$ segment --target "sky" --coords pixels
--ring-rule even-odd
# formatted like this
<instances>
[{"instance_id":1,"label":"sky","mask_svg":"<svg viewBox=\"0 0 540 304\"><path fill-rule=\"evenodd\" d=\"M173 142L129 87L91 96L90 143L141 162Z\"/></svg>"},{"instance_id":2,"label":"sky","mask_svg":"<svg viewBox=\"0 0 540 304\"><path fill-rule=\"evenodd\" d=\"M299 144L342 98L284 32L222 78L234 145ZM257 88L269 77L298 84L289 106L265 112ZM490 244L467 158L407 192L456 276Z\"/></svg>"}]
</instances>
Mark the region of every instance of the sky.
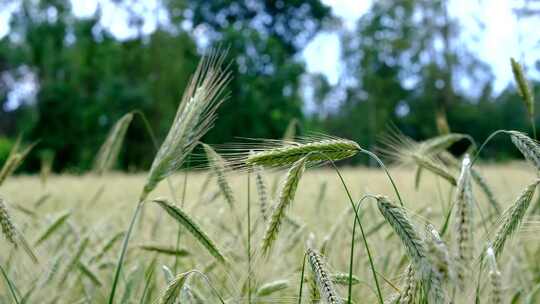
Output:
<instances>
[{"instance_id":1,"label":"sky","mask_svg":"<svg viewBox=\"0 0 540 304\"><path fill-rule=\"evenodd\" d=\"M535 56L540 38L540 20L517 18L511 9L520 4L521 0L449 0L449 14L457 18L462 26L462 33L459 41L467 46L492 68L495 76L495 92L499 92L506 87L512 78L509 62L509 57L515 57L531 71L533 77L538 78L538 73L533 72L534 62L539 58ZM332 85L339 81L340 74L343 68L340 59L340 42L337 32L325 31L317 34L303 51L302 56L306 63L308 72L316 72L324 74ZM93 14L99 2L102 8L103 20L103 26L109 29L117 37L125 39L136 34L124 21L127 13L117 7L109 0L72 0L72 5L74 12L77 16L89 16ZM334 14L342 19L343 25L349 29L353 29L357 20L368 10L371 4L371 0L321 0L332 8ZM138 10L144 7L155 16L145 21L142 32L151 33L159 23L167 23L165 12L159 9L158 0L134 1L133 9ZM15 8L17 4L12 4L0 11L0 38L9 31L8 25L10 12ZM482 20L483 27L479 25L477 20Z\"/></svg>"}]
</instances>

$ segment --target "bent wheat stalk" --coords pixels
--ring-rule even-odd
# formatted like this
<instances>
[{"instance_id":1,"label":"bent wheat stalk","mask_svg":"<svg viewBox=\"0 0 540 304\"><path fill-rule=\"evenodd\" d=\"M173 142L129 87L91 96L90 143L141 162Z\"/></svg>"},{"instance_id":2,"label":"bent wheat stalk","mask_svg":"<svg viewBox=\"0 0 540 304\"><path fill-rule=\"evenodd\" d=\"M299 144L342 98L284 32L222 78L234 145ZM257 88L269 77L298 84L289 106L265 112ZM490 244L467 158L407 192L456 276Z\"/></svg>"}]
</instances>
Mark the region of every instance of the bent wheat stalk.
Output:
<instances>
[{"instance_id":1,"label":"bent wheat stalk","mask_svg":"<svg viewBox=\"0 0 540 304\"><path fill-rule=\"evenodd\" d=\"M509 135L512 142L525 158L535 166L536 170L540 170L540 145L536 140L529 137L525 134L521 132L513 130L498 130L487 136L489 137L485 140L476 153L474 158L472 164L479 158L479 155L483 148L496 136L500 134L505 134Z\"/></svg>"},{"instance_id":2,"label":"bent wheat stalk","mask_svg":"<svg viewBox=\"0 0 540 304\"><path fill-rule=\"evenodd\" d=\"M187 279L192 275L197 274L201 276L209 287L212 289L213 293L217 296L220 301L220 303L225 304L225 302L221 296L217 292L214 286L211 284L209 279L202 273L197 270L192 270L177 275L176 277L169 282L167 287L160 298L158 304L176 304L181 291L186 283Z\"/></svg>"},{"instance_id":3,"label":"bent wheat stalk","mask_svg":"<svg viewBox=\"0 0 540 304\"><path fill-rule=\"evenodd\" d=\"M240 152L236 153L232 153L234 166L242 168L252 168L253 166L274 167L288 167L302 158L307 157L307 165L329 162L336 169L334 162L340 160L354 156L359 153L365 154L369 157L377 162L379 166L383 169L391 184L401 205L404 205L399 192L395 183L387 168L377 155L367 150L363 149L355 142L350 140L325 135L323 136L306 138L297 142L287 142L276 140L269 140L265 141L254 149L250 146L247 150L245 146L239 145ZM355 203L351 201L352 206Z\"/></svg>"},{"instance_id":4,"label":"bent wheat stalk","mask_svg":"<svg viewBox=\"0 0 540 304\"><path fill-rule=\"evenodd\" d=\"M443 178L449 182L451 184L455 186L456 185L456 181L455 179L444 167L430 159L424 155L418 154L411 156L418 166L431 172Z\"/></svg>"},{"instance_id":5,"label":"bent wheat stalk","mask_svg":"<svg viewBox=\"0 0 540 304\"><path fill-rule=\"evenodd\" d=\"M211 169L215 174L217 178L218 185L230 208L234 208L235 203L236 201L233 192L232 188L227 180L226 173L226 163L224 159L210 146L206 144L202 143L201 144L203 147Z\"/></svg>"},{"instance_id":6,"label":"bent wheat stalk","mask_svg":"<svg viewBox=\"0 0 540 304\"><path fill-rule=\"evenodd\" d=\"M309 157L307 156L300 159L296 162L293 165L289 170L282 184L278 200L274 207L270 220L263 238L262 245L262 250L263 254L268 254L279 233L280 227L286 214L286 211L294 199L295 194L300 180L304 171Z\"/></svg>"},{"instance_id":7,"label":"bent wheat stalk","mask_svg":"<svg viewBox=\"0 0 540 304\"><path fill-rule=\"evenodd\" d=\"M117 160L126 134L134 115L133 113L128 113L121 117L114 125L111 129L105 141L100 148L94 162L94 166L93 170L99 175L103 174L112 168L115 164Z\"/></svg>"},{"instance_id":8,"label":"bent wheat stalk","mask_svg":"<svg viewBox=\"0 0 540 304\"><path fill-rule=\"evenodd\" d=\"M172 174L183 165L184 161L204 134L211 128L216 117L217 109L224 99L223 94L224 88L230 79L230 73L224 71L221 67L225 56L215 52L201 60L183 96L172 125L153 162L145 184L140 195L139 202L133 215L126 233L116 268L108 303L113 304L122 265L132 230L144 203L149 194L153 191L160 181Z\"/></svg>"},{"instance_id":9,"label":"bent wheat stalk","mask_svg":"<svg viewBox=\"0 0 540 304\"><path fill-rule=\"evenodd\" d=\"M444 303L445 299L440 276L435 273L434 268L427 255L427 250L423 241L407 216L403 208L392 203L386 198L382 196L377 196L377 205L380 212L393 229L400 239L404 246L414 268L419 277L422 281L422 285L429 300L429 303Z\"/></svg>"},{"instance_id":10,"label":"bent wheat stalk","mask_svg":"<svg viewBox=\"0 0 540 304\"><path fill-rule=\"evenodd\" d=\"M517 198L515 202L504 214L502 218L502 224L495 235L495 239L493 242L493 249L495 256L499 256L502 252L507 239L516 231L523 219L533 197L540 180L536 180L525 188L522 194Z\"/></svg>"},{"instance_id":11,"label":"bent wheat stalk","mask_svg":"<svg viewBox=\"0 0 540 304\"><path fill-rule=\"evenodd\" d=\"M312 272L315 278L316 285L317 289L321 296L323 303L328 304L341 304L342 302L341 298L338 294L331 279L325 266L321 256L311 248L307 248L307 253L308 261L311 267Z\"/></svg>"},{"instance_id":12,"label":"bent wheat stalk","mask_svg":"<svg viewBox=\"0 0 540 304\"><path fill-rule=\"evenodd\" d=\"M514 131L508 131L507 133L509 134L512 142L529 162L530 162L535 166L537 170L540 170L540 146L537 141L529 137L522 132Z\"/></svg>"},{"instance_id":13,"label":"bent wheat stalk","mask_svg":"<svg viewBox=\"0 0 540 304\"><path fill-rule=\"evenodd\" d=\"M37 142L32 143L24 149L20 151L19 150L21 143L21 139L22 138L18 137L8 156L8 157L0 171L0 187L4 183L7 178L17 169L28 155L33 148L37 145Z\"/></svg>"},{"instance_id":14,"label":"bent wheat stalk","mask_svg":"<svg viewBox=\"0 0 540 304\"><path fill-rule=\"evenodd\" d=\"M290 165L307 156L307 163L326 162L328 157L333 160L341 160L356 155L360 150L360 146L355 142L345 139L328 137L330 138L316 141L307 141L304 143L286 143L281 147L272 147L268 149L257 151L248 155L245 160L245 164L249 166L258 165L268 167L281 167Z\"/></svg>"},{"instance_id":15,"label":"bent wheat stalk","mask_svg":"<svg viewBox=\"0 0 540 304\"><path fill-rule=\"evenodd\" d=\"M460 287L465 288L465 272L472 261L474 251L473 230L473 201L471 183L471 164L468 156L463 159L462 166L455 197L454 204L456 210L455 215L456 257L457 255L458 270L457 274L460 286Z\"/></svg>"}]
</instances>

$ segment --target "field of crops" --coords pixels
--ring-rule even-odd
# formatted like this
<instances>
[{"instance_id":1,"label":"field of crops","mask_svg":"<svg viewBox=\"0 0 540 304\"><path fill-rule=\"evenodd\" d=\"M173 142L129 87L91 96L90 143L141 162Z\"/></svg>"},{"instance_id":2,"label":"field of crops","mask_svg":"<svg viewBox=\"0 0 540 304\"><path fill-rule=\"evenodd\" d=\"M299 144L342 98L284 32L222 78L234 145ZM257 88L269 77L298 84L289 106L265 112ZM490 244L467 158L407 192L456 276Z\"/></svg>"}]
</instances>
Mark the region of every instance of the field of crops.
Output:
<instances>
[{"instance_id":1,"label":"field of crops","mask_svg":"<svg viewBox=\"0 0 540 304\"><path fill-rule=\"evenodd\" d=\"M29 303L103 303L107 299L121 242L119 234L124 232L137 201L138 192L146 180L144 175L111 174L104 176L51 176L44 185L38 176L11 177L3 186L2 195L8 202L13 219L34 249L40 264L35 264L20 250L12 250L9 243L2 243L2 265L22 295L27 295ZM218 303L219 299L213 294L210 283L227 303L243 303L247 301L246 283L248 266L246 250L247 174L228 177L235 200L235 218L212 173L207 172L190 172L188 176L183 208L202 228L231 263L227 266L218 264L192 235L182 229L179 247L175 248L179 225L156 205L148 203L129 245L118 295L122 303L153 303L164 291L171 276L196 269L208 277L209 283L200 276L192 276L185 284L180 303ZM298 226L285 222L270 256L262 257L259 247L266 225L262 217L255 179L251 178L252 260L252 303L297 303L303 257L308 245L319 248L327 242L324 259L329 274L343 274L342 281L334 285L338 295L346 297L353 215L345 192L334 171L328 169L314 168L307 170L299 184L294 202L287 214ZM405 270L409 262L402 244L378 211L374 202L366 201L360 212L379 277L383 296L388 299L402 290ZM519 304L532 294L539 274L538 235L534 234L535 222L530 217L517 233L499 261L499 268L504 279L501 294L505 300L518 296ZM411 219L421 234L426 222L440 228L452 196L450 184L430 173L425 175L418 189L414 188L414 169L409 167L391 169ZM497 197L505 207L510 206L525 186L534 180L534 174L524 162L510 165L481 167L480 171L486 176ZM391 185L380 170L359 168L344 168L342 173L355 202L366 193L386 195L395 198ZM359 280L353 287L352 298L357 303L376 303L376 293L364 246L359 238L355 243L353 275ZM183 195L184 175L175 175L171 179L174 194L164 182L151 196L181 199ZM477 220L474 244L478 253L494 233L494 220L486 220L486 228ZM485 218L491 214L487 199L475 188L475 198ZM472 303L475 296L474 284L470 284L468 293L462 293L456 303ZM281 171L265 174L270 194L275 180L282 176ZM486 271L481 286L483 299L490 293L489 278ZM276 291L259 296L260 288L271 283L279 284ZM2 282L2 303L10 303L7 286ZM312 292L310 285L305 284L305 303L311 300ZM35 245L56 222L55 226L44 240ZM528 303L536 303L540 298L531 296ZM234 218L241 220L241 232Z\"/></svg>"},{"instance_id":2,"label":"field of crops","mask_svg":"<svg viewBox=\"0 0 540 304\"><path fill-rule=\"evenodd\" d=\"M481 165L481 147L467 134L447 133L418 143L397 131L384 138L376 154L349 140L322 135L296 138L291 127L281 140L264 140L215 148L199 141L211 127L229 75L220 68L223 59L217 53L203 59L182 101L168 135L161 144L154 140L157 152L149 172L137 175L115 174L113 170L131 121L145 116L140 112L130 112L117 122L97 154L94 169L83 176L51 175L50 164L44 162L40 176L13 176L14 171L32 151L33 145L16 144L0 172L0 224L5 241L0 246L1 286L0 303L249 303L431 303L538 303L540 296L539 202L535 196L540 166L540 144L525 133L505 130L495 132L493 136L507 137L526 160L505 165ZM378 169L336 167L335 163L351 157L369 157L380 165ZM201 156L207 169L183 170L186 158ZM456 157L447 148L460 141L470 141L468 152ZM387 168L380 159L383 154L394 165Z\"/></svg>"}]
</instances>

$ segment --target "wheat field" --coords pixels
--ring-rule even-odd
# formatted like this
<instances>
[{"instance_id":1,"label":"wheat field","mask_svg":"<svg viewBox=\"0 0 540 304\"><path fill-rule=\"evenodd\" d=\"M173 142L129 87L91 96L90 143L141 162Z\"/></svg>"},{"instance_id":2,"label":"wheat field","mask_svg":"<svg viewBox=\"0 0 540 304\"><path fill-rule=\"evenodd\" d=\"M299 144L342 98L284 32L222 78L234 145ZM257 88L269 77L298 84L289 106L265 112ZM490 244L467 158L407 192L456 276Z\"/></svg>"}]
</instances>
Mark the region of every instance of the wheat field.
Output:
<instances>
[{"instance_id":1,"label":"wheat field","mask_svg":"<svg viewBox=\"0 0 540 304\"><path fill-rule=\"evenodd\" d=\"M0 303L167 303L321 303L325 304L356 303L430 303L538 303L540 295L539 201L535 197L540 166L540 145L533 137L515 130L497 130L479 146L468 134L448 133L418 142L397 131L384 137L377 151L370 151L353 141L327 135L295 136L294 122L282 139L233 144L219 149L200 141L214 123L230 73L221 68L224 57L217 51L203 58L186 91L165 139L159 144L148 124L147 128L157 152L148 173L135 175L114 173L113 169L123 145L123 140L133 118L147 120L141 111L128 112L115 124L97 154L93 170L84 175L50 175L51 164L43 163L40 176L12 176L36 144L24 145L18 139L0 172L0 228L6 241L1 244L0 268L2 276ZM483 148L495 136L506 136L526 160L504 165L484 165L478 160ZM378 164L377 169L336 167L341 160L360 156L369 158ZM458 141L469 141L469 150L457 157L447 149ZM204 160L204 169L185 170L188 157ZM524 82L521 90L529 90Z\"/></svg>"},{"instance_id":2,"label":"wheat field","mask_svg":"<svg viewBox=\"0 0 540 304\"><path fill-rule=\"evenodd\" d=\"M2 196L11 202L13 219L21 228L31 245L58 216L70 212L68 219L45 241L34 248L41 264L36 265L10 248L9 244L2 243L2 261L10 261L11 279L19 286L44 286L38 290L20 288L20 293L33 292L30 303L46 298L42 303L100 303L106 301L120 242L116 242L98 261L92 261L111 237L124 230L138 193L145 181L145 175L131 175L111 173L104 176L88 175L51 175L44 185L38 176L14 176L3 185ZM253 284L255 290L265 284L284 280L286 287L261 298L254 297L253 303L297 303L302 259L309 242L321 245L327 235L337 224L339 230L332 239L325 260L333 273L347 273L353 215L342 216L343 211L350 210L346 195L333 170L324 168L309 168L299 184L293 208L288 213L300 226L287 226L277 241L275 251L268 258L258 255L258 245L264 229L254 178L251 177L251 213L254 231ZM227 268L214 264L213 260L195 240L184 232L179 247L188 251L177 259L176 272L196 269L204 273L228 303L243 303L246 295L241 286L246 279L247 260L245 251L247 232L237 230L229 207L211 171L189 171L187 178L184 208L201 226L234 264ZM147 205L138 230L128 249L120 297L123 303L139 303L150 264L155 260L154 291L148 296L148 303L157 298L167 284L167 270L174 271L175 256L141 249L140 246L151 245L174 248L178 227L174 220L167 218L157 206ZM417 190L414 186L414 167L395 167L390 170L404 199L407 208L418 227L429 222L439 228L448 202L451 188L442 178L427 174ZM525 225L512 242L516 248L528 248L524 250L511 250L500 262L505 278L515 278L504 283L503 293L508 300L523 291L521 303L535 286L523 285L524 280L535 275L534 270L524 271L524 267L538 266L538 236L525 228L534 225L534 220L529 218L529 225ZM386 224L368 237L378 271L389 282L382 282L383 293L389 297L399 290L406 264L403 247ZM525 163L518 162L506 165L489 165L479 167L501 202L507 208L526 184L536 177ZM355 201L366 193L383 194L393 198L392 187L380 170L364 168L342 168L342 173ZM365 251L357 240L353 273L360 281L352 290L356 303L377 302ZM236 201L235 212L245 225L247 198L247 173L228 176ZM363 206L363 223L366 231L376 229L384 220L377 212L374 203ZM209 287L197 279L190 279L189 286L203 297L203 303L218 302ZM91 270L95 278L91 278L77 265L65 269L85 237L90 241L77 260ZM176 174L170 178L177 200L183 196L184 174ZM283 170L275 170L265 175L271 193L274 182L284 174ZM165 182L152 194L156 197L173 197L169 188ZM490 210L482 193L474 191L479 205L484 210ZM476 242L480 248L486 240L482 226L477 228L481 236ZM461 303L473 302L473 293L461 296ZM9 303L5 282L0 303ZM337 285L339 294L346 295L346 288ZM58 272L54 277L49 273L56 267ZM191 299L184 303L199 303ZM69 272L62 282L64 272ZM50 275L49 281L42 281ZM532 297L532 303L539 299Z\"/></svg>"}]
</instances>

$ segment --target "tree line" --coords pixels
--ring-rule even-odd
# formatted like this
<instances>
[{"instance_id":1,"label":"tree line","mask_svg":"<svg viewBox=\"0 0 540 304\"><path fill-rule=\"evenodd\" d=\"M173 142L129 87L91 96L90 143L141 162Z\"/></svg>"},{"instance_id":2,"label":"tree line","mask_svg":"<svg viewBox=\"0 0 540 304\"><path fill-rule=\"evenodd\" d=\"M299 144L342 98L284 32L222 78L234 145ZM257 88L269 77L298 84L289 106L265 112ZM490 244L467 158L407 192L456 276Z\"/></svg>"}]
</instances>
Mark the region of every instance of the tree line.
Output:
<instances>
[{"instance_id":1,"label":"tree line","mask_svg":"<svg viewBox=\"0 0 540 304\"><path fill-rule=\"evenodd\" d=\"M224 143L238 141L237 137L266 138L281 138L291 120L298 119L299 133L322 132L350 138L371 149L391 124L413 138L422 139L447 131L467 133L480 141L495 129L514 129L529 131L525 108L512 85L497 96L492 91L494 78L488 65L480 60L459 41L460 26L447 12L446 1L409 0L376 1L357 23L354 30L347 30L322 1L214 1L160 0L160 9L166 12L167 22L158 23L155 30L145 34L143 28L150 12L134 12L129 9L131 1L113 1L114 5L125 8L130 12L129 25L137 33L128 39L119 39L101 25L102 13L100 8L90 17L76 17L68 0L21 1L11 16L9 31L0 41L0 160L5 159L16 137L20 134L26 142L40 141L25 165L27 170L38 170L42 159L54 158L53 169L80 172L90 168L100 145L115 122L126 113L136 110L144 113L158 138L163 138L173 118L182 93L204 50L215 48L227 49L233 79L228 88L229 96L219 111L216 126L203 140L209 143ZM346 68L337 85L330 85L323 75L308 74L300 55L306 44L322 30L338 31L341 38L342 59ZM143 120L135 119L128 130L119 166L125 169L147 169L155 151ZM516 155L510 144L502 140L492 145L485 155L497 159L505 159ZM33 80L35 94L27 98L13 98L14 84L29 78ZM305 102L315 103L317 112L305 113ZM304 95L307 86L313 93L308 101ZM464 78L472 85L463 86Z\"/></svg>"}]
</instances>

